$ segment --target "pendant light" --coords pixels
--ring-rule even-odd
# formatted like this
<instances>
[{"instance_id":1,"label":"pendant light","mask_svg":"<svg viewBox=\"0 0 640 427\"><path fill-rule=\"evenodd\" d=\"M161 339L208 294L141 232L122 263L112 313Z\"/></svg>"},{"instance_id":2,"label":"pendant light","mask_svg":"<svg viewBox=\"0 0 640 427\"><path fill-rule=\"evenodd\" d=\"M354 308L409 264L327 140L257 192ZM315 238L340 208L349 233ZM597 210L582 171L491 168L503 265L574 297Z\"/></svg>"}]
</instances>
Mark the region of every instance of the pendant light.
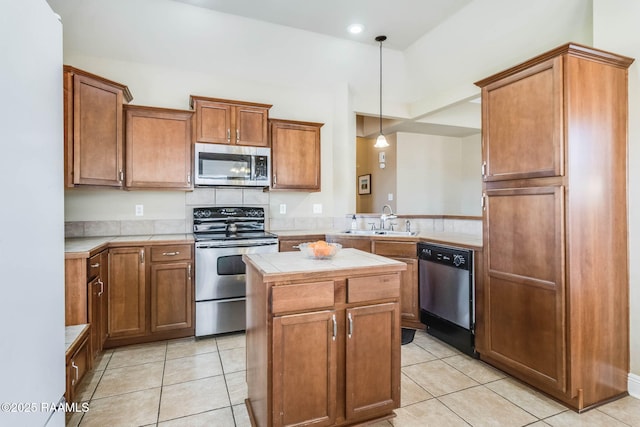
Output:
<instances>
[{"instance_id":1,"label":"pendant light","mask_svg":"<svg viewBox=\"0 0 640 427\"><path fill-rule=\"evenodd\" d=\"M388 38L384 35L380 35L375 38L375 41L379 42L380 50L380 80L379 84L380 104L380 110L379 122L380 130L379 135L374 146L376 148L384 148L389 146L389 145L382 131L382 43Z\"/></svg>"}]
</instances>

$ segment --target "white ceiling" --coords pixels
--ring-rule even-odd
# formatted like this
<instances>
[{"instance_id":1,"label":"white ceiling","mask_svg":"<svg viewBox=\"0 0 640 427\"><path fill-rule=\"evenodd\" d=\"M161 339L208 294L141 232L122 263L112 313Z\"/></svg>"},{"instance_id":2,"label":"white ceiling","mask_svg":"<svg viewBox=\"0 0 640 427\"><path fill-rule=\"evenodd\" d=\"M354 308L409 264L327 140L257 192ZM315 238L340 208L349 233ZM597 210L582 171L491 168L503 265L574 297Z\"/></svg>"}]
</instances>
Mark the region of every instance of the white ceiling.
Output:
<instances>
[{"instance_id":1,"label":"white ceiling","mask_svg":"<svg viewBox=\"0 0 640 427\"><path fill-rule=\"evenodd\" d=\"M180 2L221 12L241 16L359 42L377 44L374 39L378 35L385 35L389 38L384 43L385 47L398 50L403 50L446 19L471 2L471 0L306 0L174 0ZM350 34L347 30L348 25L358 23L364 26L363 32L357 35Z\"/></svg>"}]
</instances>

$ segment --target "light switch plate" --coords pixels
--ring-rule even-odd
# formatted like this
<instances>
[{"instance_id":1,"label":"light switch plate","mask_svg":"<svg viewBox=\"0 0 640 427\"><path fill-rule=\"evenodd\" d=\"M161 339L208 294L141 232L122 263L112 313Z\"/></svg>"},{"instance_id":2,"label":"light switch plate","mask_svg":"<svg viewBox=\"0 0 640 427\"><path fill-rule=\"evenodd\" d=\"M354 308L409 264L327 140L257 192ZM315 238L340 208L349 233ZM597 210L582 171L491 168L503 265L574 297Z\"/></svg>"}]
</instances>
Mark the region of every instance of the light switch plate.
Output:
<instances>
[{"instance_id":1,"label":"light switch plate","mask_svg":"<svg viewBox=\"0 0 640 427\"><path fill-rule=\"evenodd\" d=\"M286 214L286 204L280 204L279 209L279 213L282 214Z\"/></svg>"},{"instance_id":2,"label":"light switch plate","mask_svg":"<svg viewBox=\"0 0 640 427\"><path fill-rule=\"evenodd\" d=\"M393 193L388 193L388 201L393 201L394 196Z\"/></svg>"},{"instance_id":3,"label":"light switch plate","mask_svg":"<svg viewBox=\"0 0 640 427\"><path fill-rule=\"evenodd\" d=\"M143 205L139 204L137 205L135 205L135 215L138 216L143 216L144 214L144 210Z\"/></svg>"},{"instance_id":4,"label":"light switch plate","mask_svg":"<svg viewBox=\"0 0 640 427\"><path fill-rule=\"evenodd\" d=\"M313 213L316 214L321 214L322 212L322 204L313 204Z\"/></svg>"}]
</instances>

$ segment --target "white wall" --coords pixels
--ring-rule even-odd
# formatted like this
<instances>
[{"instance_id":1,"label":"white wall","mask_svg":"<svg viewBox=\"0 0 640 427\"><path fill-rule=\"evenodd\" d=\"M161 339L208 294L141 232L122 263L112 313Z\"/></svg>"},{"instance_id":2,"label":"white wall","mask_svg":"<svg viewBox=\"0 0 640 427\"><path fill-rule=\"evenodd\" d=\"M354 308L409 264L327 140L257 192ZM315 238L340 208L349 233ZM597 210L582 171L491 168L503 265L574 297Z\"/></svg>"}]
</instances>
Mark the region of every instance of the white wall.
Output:
<instances>
[{"instance_id":1,"label":"white wall","mask_svg":"<svg viewBox=\"0 0 640 427\"><path fill-rule=\"evenodd\" d=\"M481 159L479 135L463 138L407 133L397 133L397 211L403 214L452 215L461 215L480 216L481 179L480 170Z\"/></svg>"},{"instance_id":2,"label":"white wall","mask_svg":"<svg viewBox=\"0 0 640 427\"><path fill-rule=\"evenodd\" d=\"M63 175L62 54L62 26L44 0L24 0L16 2L2 2L0 17L0 50L3 56L0 71L0 88L3 98L0 108L0 175L2 179L0 218L0 283L3 291L0 300L0 343L0 400L3 404L0 420L2 426L44 426L51 414L40 406L41 402L56 403L62 398L65 388L64 249L63 220ZM4 410L4 403L30 403L37 403L34 411L9 412ZM64 413L59 413L49 421L49 426L64 426Z\"/></svg>"},{"instance_id":3,"label":"white wall","mask_svg":"<svg viewBox=\"0 0 640 427\"><path fill-rule=\"evenodd\" d=\"M638 22L640 22L640 3L636 0L594 0L594 46L620 54L636 58L629 70L629 126L628 149L628 202L630 297L630 319L631 373L635 375L630 383L630 392L640 399L640 266L636 260L640 255L640 195L640 119L640 63L640 37L637 30Z\"/></svg>"}]
</instances>

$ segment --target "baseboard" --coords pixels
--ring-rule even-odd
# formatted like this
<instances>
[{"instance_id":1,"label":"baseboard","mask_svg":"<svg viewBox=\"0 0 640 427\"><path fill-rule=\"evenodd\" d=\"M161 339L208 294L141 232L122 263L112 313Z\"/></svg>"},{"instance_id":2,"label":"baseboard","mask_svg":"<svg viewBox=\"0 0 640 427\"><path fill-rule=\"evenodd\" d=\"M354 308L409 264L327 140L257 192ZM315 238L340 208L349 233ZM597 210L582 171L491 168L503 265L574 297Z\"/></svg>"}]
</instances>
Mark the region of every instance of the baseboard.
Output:
<instances>
[{"instance_id":1,"label":"baseboard","mask_svg":"<svg viewBox=\"0 0 640 427\"><path fill-rule=\"evenodd\" d=\"M640 399L640 375L637 375L630 373L628 375L628 392L632 397Z\"/></svg>"}]
</instances>

